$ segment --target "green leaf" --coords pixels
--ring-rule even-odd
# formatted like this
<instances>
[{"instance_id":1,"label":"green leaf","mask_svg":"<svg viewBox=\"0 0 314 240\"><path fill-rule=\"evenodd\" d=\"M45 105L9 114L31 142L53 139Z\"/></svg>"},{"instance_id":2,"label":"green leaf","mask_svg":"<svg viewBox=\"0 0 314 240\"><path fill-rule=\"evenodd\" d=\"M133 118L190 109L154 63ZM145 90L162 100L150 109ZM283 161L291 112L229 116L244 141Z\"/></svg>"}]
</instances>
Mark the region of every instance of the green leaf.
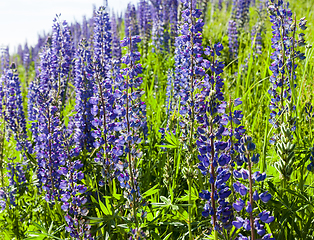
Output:
<instances>
[{"instance_id":1,"label":"green leaf","mask_svg":"<svg viewBox=\"0 0 314 240\"><path fill-rule=\"evenodd\" d=\"M144 193L143 194L143 198L145 198L154 194L158 192L159 192L160 189L155 189L159 186L157 185L155 185L155 186L151 188Z\"/></svg>"}]
</instances>

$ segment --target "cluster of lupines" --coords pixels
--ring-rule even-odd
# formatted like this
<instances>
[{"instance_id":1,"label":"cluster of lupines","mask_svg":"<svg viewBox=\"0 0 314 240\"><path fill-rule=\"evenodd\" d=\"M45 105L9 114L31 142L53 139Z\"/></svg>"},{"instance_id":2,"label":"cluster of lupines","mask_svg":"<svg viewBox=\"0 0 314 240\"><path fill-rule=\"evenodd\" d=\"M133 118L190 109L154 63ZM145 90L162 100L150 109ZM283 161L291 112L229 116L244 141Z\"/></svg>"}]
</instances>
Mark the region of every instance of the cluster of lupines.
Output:
<instances>
[{"instance_id":1,"label":"cluster of lupines","mask_svg":"<svg viewBox=\"0 0 314 240\"><path fill-rule=\"evenodd\" d=\"M82 205L86 202L86 198L81 195L87 190L84 186L78 183L85 177L83 173L78 171L83 165L78 161L72 161L73 157L78 155L79 150L84 149L91 149L93 142L90 131L91 126L89 121L91 117L87 111L91 111L91 105L88 101L92 93L91 84L92 71L90 65L83 65L91 59L86 45L82 44L76 55L75 70L72 76L74 50L69 31L69 27L64 21L62 25L55 20L52 37L47 39L47 43L41 55L41 60L39 72L37 80L31 83L29 91L29 120L32 121L32 131L35 144L35 150L38 163L37 175L41 187L45 194L45 200L52 205L59 201L63 202L61 208L66 212L65 219L67 223L66 229L74 239L89 239L88 230L90 227L83 218L88 212ZM77 113L74 118L70 119L68 130L64 125L62 113L67 96L67 92L68 82L75 73L74 83L77 95L76 108Z\"/></svg>"},{"instance_id":2,"label":"cluster of lupines","mask_svg":"<svg viewBox=\"0 0 314 240\"><path fill-rule=\"evenodd\" d=\"M171 45L174 43L174 40L177 35L178 13L178 0L153 0L152 3L152 9L151 11L153 15L152 36L153 45L157 48L153 50L163 52L169 50Z\"/></svg>"},{"instance_id":3,"label":"cluster of lupines","mask_svg":"<svg viewBox=\"0 0 314 240\"><path fill-rule=\"evenodd\" d=\"M20 57L20 62L16 61L16 63L21 63L24 67L27 74L31 61L33 61L32 57L33 55L33 48L29 49L28 45L29 44L25 43L24 48L19 44L17 52Z\"/></svg>"},{"instance_id":4,"label":"cluster of lupines","mask_svg":"<svg viewBox=\"0 0 314 240\"><path fill-rule=\"evenodd\" d=\"M257 21L255 25L253 27L251 31L251 37L253 52L253 58L258 57L258 55L262 54L262 49L263 45L262 38L262 32L266 31L265 30L266 10L266 3L263 1L261 1L259 6L258 7L259 16Z\"/></svg>"},{"instance_id":5,"label":"cluster of lupines","mask_svg":"<svg viewBox=\"0 0 314 240\"><path fill-rule=\"evenodd\" d=\"M175 37L177 36L178 24L178 0L169 0L169 4L171 5L167 7L171 8L169 10L169 16L170 34L170 46L173 46L175 42Z\"/></svg>"},{"instance_id":6,"label":"cluster of lupines","mask_svg":"<svg viewBox=\"0 0 314 240\"><path fill-rule=\"evenodd\" d=\"M238 56L238 50L239 46L238 41L238 34L237 25L235 21L234 20L230 20L229 22L228 29L228 34L229 46L230 58L232 59L236 59Z\"/></svg>"},{"instance_id":7,"label":"cluster of lupines","mask_svg":"<svg viewBox=\"0 0 314 240\"><path fill-rule=\"evenodd\" d=\"M224 131L220 126L220 120L219 116L212 116L219 111L224 112L226 105L219 102L224 100L221 90L223 82L219 75L222 73L223 63L218 61L215 56L220 55L220 51L224 48L220 43L216 44L211 48L209 47L203 52L202 41L202 32L203 22L201 18L201 11L195 7L195 1L182 1L185 8L182 12L182 16L185 22L181 27L181 36L176 38L176 49L175 51L176 71L174 84L177 89L173 89L174 95L180 97L180 107L179 112L182 117L180 124L182 130L182 134L181 138L185 139L185 144L191 153L193 145L195 119L199 124L198 131L199 137L196 143L199 150L201 163L199 167L204 175L210 174L211 193L208 191L203 191L200 195L200 197L207 200L203 214L204 216L213 215L213 224L215 232L219 231L218 221L221 221L225 227L231 226L232 212L232 207L225 199L232 193L225 183L229 179L230 174L223 166L227 165L230 159L223 151L227 147L227 143L223 142L218 142L214 144L214 139L217 130L217 139L220 139L221 135ZM189 191L192 184L191 175L193 160L188 157L187 164L189 168L187 174ZM217 164L214 160L214 157L222 160L223 164L215 172ZM211 61L202 58L203 53L211 57ZM209 69L213 72L211 76L205 74L205 69ZM189 223L191 223L192 219L190 206L189 209ZM189 231L190 239L192 238L191 225L189 224ZM202 93L196 94L195 89L200 88ZM218 129L214 128L213 123L219 125ZM219 205L214 202L218 199ZM191 200L189 197L189 203L191 206ZM210 165L210 158L212 161ZM218 172L217 178L215 177Z\"/></svg>"},{"instance_id":8,"label":"cluster of lupines","mask_svg":"<svg viewBox=\"0 0 314 240\"><path fill-rule=\"evenodd\" d=\"M283 122L283 117L286 112L294 110L292 95L292 91L296 86L294 81L296 77L295 74L295 70L297 66L295 63L295 58L300 58L302 61L305 57L304 54L295 50L299 46L304 46L305 44L303 36L304 36L303 32L299 34L300 39L296 41L295 36L297 28L292 18L292 13L290 9L288 9L289 4L284 4L283 1L279 1L278 4L273 1L269 4L268 8L270 12L270 20L273 24L273 29L272 48L275 50L272 54L271 58L273 62L269 68L273 73L270 78L270 81L273 85L268 93L272 96L270 108L272 110L270 122L277 129ZM303 18L299 23L300 29L305 30L306 28L306 22ZM295 125L293 121L291 125ZM279 120L280 116L282 120Z\"/></svg>"},{"instance_id":9,"label":"cluster of lupines","mask_svg":"<svg viewBox=\"0 0 314 240\"><path fill-rule=\"evenodd\" d=\"M184 21L182 24L180 31L181 35L176 37L175 50L175 56L176 66L173 84L174 88L172 92L173 98L167 101L173 101L177 109L180 100L180 109L178 109L181 116L180 117L179 123L182 130L181 137L183 140L184 148L189 151L189 156L186 163L187 167L186 176L188 180L189 192L189 206L188 211L189 217L189 221L188 225L189 229L189 238L192 239L192 230L191 226L192 220L191 204L192 206L191 195L193 164L193 160L190 154L192 154L193 144L195 117L195 92L196 86L199 81L205 74L203 67L201 66L203 49L202 44L202 30L204 24L200 18L201 14L200 10L196 8L196 1L182 1L184 8L182 12L182 17Z\"/></svg>"},{"instance_id":10,"label":"cluster of lupines","mask_svg":"<svg viewBox=\"0 0 314 240\"><path fill-rule=\"evenodd\" d=\"M87 200L83 195L87 188L79 182L85 177L80 170L83 166L80 161L73 160L79 150L97 148L95 160L103 166L103 176L107 182L115 176L125 190L129 207L133 207L133 215L137 227L132 229L130 239L144 239L146 234L138 227L137 214L141 196L137 178L137 161L142 155L136 146L142 142L142 137L147 134L145 103L140 100L144 92L139 88L143 80L137 76L143 71L141 65L135 62L140 61L140 54L134 51L134 46L141 40L137 37L126 37L122 42L122 46L128 46L131 51L121 60L127 67L122 70L122 75L116 72L112 75L110 71L113 65L111 47L112 41L108 14L101 8L95 15L93 51L89 47L85 38L80 43L73 62L74 53L67 25L55 25L53 37L49 39L42 55L39 78L30 85L30 120L34 121L32 131L35 139L39 169L38 176L46 193L46 200L50 202L62 200L62 208L66 213L67 230L73 238L90 239L89 231L90 227L84 218L88 212L84 205ZM196 120L199 126L197 130L199 138L196 143L199 151L200 168L204 175L208 175L212 191L203 191L200 195L206 202L203 216L213 215L213 230L230 229L232 224L237 227L242 226L246 229L252 224L238 217L234 222L234 212L228 198L233 190L226 185L232 174L238 178L248 179L248 170L237 170L230 172L230 164L233 168L235 160L238 166L247 161L243 155L248 139L244 137L240 145L240 140L245 130L240 126L233 129L232 122L238 125L243 115L238 110L225 114L227 104L222 93L223 81L220 76L223 70L224 64L216 60L223 48L219 43L207 48L203 51L201 34L202 30L201 11L195 8L195 2L183 1L185 8L182 15L185 22L181 29L181 36L176 39L176 59L177 65L176 74L169 73L170 99L181 98L180 113L183 117L180 125L184 130L183 137L188 148L192 149ZM66 91L69 79L73 79L76 93L76 115L71 119L67 129L63 123L63 107L67 97ZM260 221L269 223L272 219L267 212L261 212L255 220L254 225L260 235L265 231ZM247 190L244 185L236 182L233 189L242 196ZM270 195L266 193L254 197L266 202ZM252 177L257 181L265 178L265 174L257 173ZM240 199L232 206L237 210L244 202ZM169 100L169 111L174 110L171 100ZM253 205L250 201L247 205L248 213ZM230 141L222 141L222 137L229 137ZM235 154L237 150L242 151L242 156ZM163 10L163 16L172 15ZM210 60L203 59L203 52ZM271 235L265 235L263 239L269 239ZM238 105L240 100L236 99L234 105ZM255 154L251 160L257 162ZM212 75L207 75L205 71L210 71ZM73 66L75 62L75 71L71 71ZM246 239L242 235L237 239ZM189 178L189 186L193 185ZM73 130L75 136L70 136ZM226 127L230 123L231 129Z\"/></svg>"},{"instance_id":11,"label":"cluster of lupines","mask_svg":"<svg viewBox=\"0 0 314 240\"><path fill-rule=\"evenodd\" d=\"M232 13L231 18L228 25L228 34L229 46L230 58L235 60L238 56L239 46L238 39L239 31L245 27L247 27L249 19L249 12L250 0L233 0Z\"/></svg>"},{"instance_id":12,"label":"cluster of lupines","mask_svg":"<svg viewBox=\"0 0 314 240\"><path fill-rule=\"evenodd\" d=\"M253 183L264 181L266 177L266 173L261 173L258 171L253 173L253 164L258 164L259 158L259 154L251 154L255 149L255 145L252 141L252 137L244 136L240 142L239 150L240 154L240 158L245 164L248 168L248 170L243 168L241 169L234 170L233 175L238 181L233 184L234 191L240 196L233 205L233 208L238 212L244 211L249 214L249 217L244 219L240 216L236 216L236 220L231 223L238 229L242 228L247 231L251 231L251 240L257 239L256 236L255 231L264 239L272 239L270 233L266 234L265 225L271 223L274 219L274 217L270 215L270 212L264 211L260 212L260 210L254 208L254 203L260 200L261 202L266 203L271 199L271 195L267 191L259 194L257 190L253 191ZM240 240L249 239L241 234L236 238ZM249 186L249 191L248 187L243 184L244 182L248 182ZM237 166L239 167L243 165L242 164Z\"/></svg>"},{"instance_id":13,"label":"cluster of lupines","mask_svg":"<svg viewBox=\"0 0 314 240\"><path fill-rule=\"evenodd\" d=\"M58 81L53 81L52 83L55 90L60 97L61 102L58 107L62 114L65 103L67 91L68 83L69 79L73 79L71 69L73 68L73 64L72 59L73 59L75 50L70 32L70 28L65 20L61 23L59 23L57 18L55 18L54 21L52 37L52 48L53 54L52 56L53 60L52 64L61 64L58 66L50 66L54 69L52 77Z\"/></svg>"},{"instance_id":14,"label":"cluster of lupines","mask_svg":"<svg viewBox=\"0 0 314 240\"><path fill-rule=\"evenodd\" d=\"M271 56L273 62L269 68L272 72L270 79L272 85L269 91L271 97L270 108L271 112L269 121L278 132L271 138L270 143L276 143L277 151L281 159L276 163L276 167L285 181L285 182L289 180L293 169L294 149L296 145L289 142L293 139L293 133L295 130L295 117L293 117L293 113L295 110L294 100L295 96L294 90L296 86L295 81L296 79L295 70L297 66L295 62L296 58L305 59L304 53L297 51L297 48L305 45L304 34L300 32L298 41L296 38L297 24L292 18L292 13L287 2L285 5L283 1L276 3L273 0L267 5L270 13L270 20L273 24L273 30L272 47L274 51ZM306 21L303 17L299 23L299 29L306 30Z\"/></svg>"},{"instance_id":15,"label":"cluster of lupines","mask_svg":"<svg viewBox=\"0 0 314 240\"><path fill-rule=\"evenodd\" d=\"M129 37L130 31L132 36L139 35L139 28L137 18L137 12L134 4L130 3L129 3L127 7L127 9L125 13L124 24L125 22L125 34L126 38L128 35ZM137 48L137 44L136 44L132 47L135 49Z\"/></svg>"}]
</instances>

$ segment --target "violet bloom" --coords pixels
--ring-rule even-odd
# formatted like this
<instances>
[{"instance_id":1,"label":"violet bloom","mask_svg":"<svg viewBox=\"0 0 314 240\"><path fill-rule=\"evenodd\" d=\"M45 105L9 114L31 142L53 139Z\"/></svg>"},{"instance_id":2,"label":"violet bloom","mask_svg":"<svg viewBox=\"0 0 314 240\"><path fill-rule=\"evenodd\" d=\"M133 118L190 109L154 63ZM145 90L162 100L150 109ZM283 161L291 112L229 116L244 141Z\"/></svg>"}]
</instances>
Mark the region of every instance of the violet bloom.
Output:
<instances>
[{"instance_id":1,"label":"violet bloom","mask_svg":"<svg viewBox=\"0 0 314 240\"><path fill-rule=\"evenodd\" d=\"M135 5L131 3L129 3L126 10L125 15L124 22L125 20L125 37L136 36L134 35L139 35L139 28L137 19L137 15ZM137 50L137 44L134 44L133 48L135 49L133 50Z\"/></svg>"},{"instance_id":2,"label":"violet bloom","mask_svg":"<svg viewBox=\"0 0 314 240\"><path fill-rule=\"evenodd\" d=\"M9 69L10 58L9 51L9 47L4 47L6 48L1 47L0 50L0 73L3 74L5 70L5 69Z\"/></svg>"},{"instance_id":3,"label":"violet bloom","mask_svg":"<svg viewBox=\"0 0 314 240\"><path fill-rule=\"evenodd\" d=\"M52 81L54 90L59 94L61 103L59 107L62 115L63 108L64 109L67 96L66 97L68 86L69 80L72 79L71 71L73 67L73 59L75 50L70 32L70 28L65 20L61 24L58 18L55 18L54 20L52 36L51 41L51 49L53 52L51 56L51 67L55 69L52 73L52 77L56 80Z\"/></svg>"},{"instance_id":4,"label":"violet bloom","mask_svg":"<svg viewBox=\"0 0 314 240\"><path fill-rule=\"evenodd\" d=\"M177 0L169 0L170 6L167 7L171 8L169 10L169 15L170 33L170 46L173 46L175 42L175 38L177 37L178 23L178 7L179 1Z\"/></svg>"},{"instance_id":5,"label":"violet bloom","mask_svg":"<svg viewBox=\"0 0 314 240\"><path fill-rule=\"evenodd\" d=\"M296 39L296 32L299 27L302 31L306 29L306 21L304 17L300 19L299 24L293 20L291 11L288 2L286 5L282 0L275 4L273 0L267 5L270 13L270 20L273 25L272 47L274 51L270 57L273 61L269 68L272 72L270 79L272 85L268 92L271 96L270 107L271 112L269 121L273 126L275 135L270 140L271 145L276 143L276 151L280 159L275 164L276 169L282 176L284 181L289 181L294 168L295 157L294 150L296 145L293 143L294 133L296 129L295 118L293 113L296 109L295 105L296 97L296 75L295 71L297 67L297 57L301 60L305 59L304 53L298 52L298 47L305 46L304 33L299 33L299 39Z\"/></svg>"},{"instance_id":6,"label":"violet bloom","mask_svg":"<svg viewBox=\"0 0 314 240\"><path fill-rule=\"evenodd\" d=\"M27 73L30 65L30 49L28 47L27 42L24 47L23 54L21 57L22 57L23 65L26 71Z\"/></svg>"}]
</instances>

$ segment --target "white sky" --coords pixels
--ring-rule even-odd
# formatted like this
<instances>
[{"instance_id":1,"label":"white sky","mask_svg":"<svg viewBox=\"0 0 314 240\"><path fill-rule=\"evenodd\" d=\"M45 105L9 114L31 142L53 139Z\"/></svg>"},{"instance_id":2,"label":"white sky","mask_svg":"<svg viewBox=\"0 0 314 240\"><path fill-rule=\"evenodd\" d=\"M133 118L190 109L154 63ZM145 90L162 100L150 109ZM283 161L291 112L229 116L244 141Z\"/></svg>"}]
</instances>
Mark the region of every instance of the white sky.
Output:
<instances>
[{"instance_id":1,"label":"white sky","mask_svg":"<svg viewBox=\"0 0 314 240\"><path fill-rule=\"evenodd\" d=\"M22 44L23 48L26 40L29 46L33 45L37 42L38 34L51 31L53 20L57 14L61 14L60 20L65 20L69 23L76 21L81 22L84 15L89 19L92 15L94 4L97 8L103 4L104 0L0 0L0 46L9 46L10 50L10 54L17 51L18 44ZM122 12L126 9L128 2L138 2L138 0L108 0L109 9L112 9L116 12Z\"/></svg>"}]
</instances>

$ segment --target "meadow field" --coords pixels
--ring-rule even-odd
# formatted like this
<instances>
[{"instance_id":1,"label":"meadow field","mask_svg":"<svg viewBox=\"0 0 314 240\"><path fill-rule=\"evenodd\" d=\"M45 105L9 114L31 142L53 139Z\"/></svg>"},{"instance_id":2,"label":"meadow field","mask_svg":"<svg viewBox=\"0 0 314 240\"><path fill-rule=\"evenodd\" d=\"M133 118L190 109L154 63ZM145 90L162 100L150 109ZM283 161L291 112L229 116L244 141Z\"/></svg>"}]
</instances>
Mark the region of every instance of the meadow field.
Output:
<instances>
[{"instance_id":1,"label":"meadow field","mask_svg":"<svg viewBox=\"0 0 314 240\"><path fill-rule=\"evenodd\" d=\"M112 13L106 5L95 10L91 19L70 23L58 16L51 21L51 32L39 37L36 46L20 45L16 53L9 55L9 48L3 47L0 56L0 239L16 240L55 239L110 239L199 240L204 239L223 240L303 240L314 239L314 134L312 123L314 119L314 68L313 45L314 14L312 0L159 0L140 0L137 5L128 4L124 14Z\"/></svg>"}]
</instances>

